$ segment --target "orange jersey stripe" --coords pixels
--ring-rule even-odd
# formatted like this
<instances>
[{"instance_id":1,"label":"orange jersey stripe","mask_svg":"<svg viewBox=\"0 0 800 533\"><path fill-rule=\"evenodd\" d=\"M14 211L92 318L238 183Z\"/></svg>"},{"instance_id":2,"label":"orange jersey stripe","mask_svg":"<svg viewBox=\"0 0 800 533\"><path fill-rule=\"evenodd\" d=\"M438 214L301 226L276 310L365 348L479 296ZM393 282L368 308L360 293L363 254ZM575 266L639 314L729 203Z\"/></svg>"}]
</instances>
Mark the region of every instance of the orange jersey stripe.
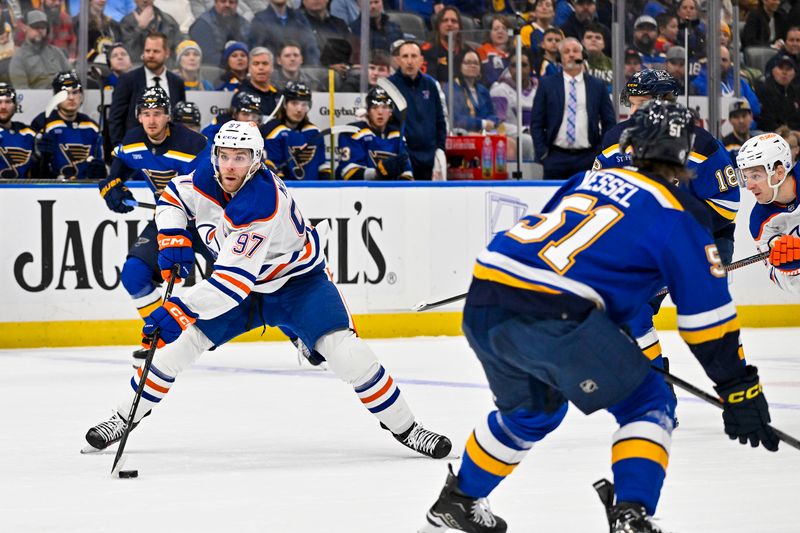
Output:
<instances>
[{"instance_id":1,"label":"orange jersey stripe","mask_svg":"<svg viewBox=\"0 0 800 533\"><path fill-rule=\"evenodd\" d=\"M278 266L275 270L266 277L266 281L270 281L280 273L284 268L290 264L288 262ZM310 256L311 252L311 240L305 245L305 252L302 257L301 257L295 262L302 262Z\"/></svg>"},{"instance_id":2,"label":"orange jersey stripe","mask_svg":"<svg viewBox=\"0 0 800 533\"><path fill-rule=\"evenodd\" d=\"M243 291L247 294L252 290L248 286L236 279L226 274L222 273L216 270L213 275L218 277L230 283Z\"/></svg>"}]
</instances>

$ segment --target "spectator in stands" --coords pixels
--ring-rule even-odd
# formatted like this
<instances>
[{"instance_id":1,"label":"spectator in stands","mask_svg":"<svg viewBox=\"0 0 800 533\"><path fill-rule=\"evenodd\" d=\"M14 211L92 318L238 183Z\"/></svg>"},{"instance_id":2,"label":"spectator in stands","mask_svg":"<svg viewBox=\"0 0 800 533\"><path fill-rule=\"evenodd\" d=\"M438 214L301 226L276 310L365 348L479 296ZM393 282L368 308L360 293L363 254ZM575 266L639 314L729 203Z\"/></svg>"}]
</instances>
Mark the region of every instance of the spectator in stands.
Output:
<instances>
[{"instance_id":1,"label":"spectator in stands","mask_svg":"<svg viewBox=\"0 0 800 533\"><path fill-rule=\"evenodd\" d=\"M739 99L730 103L729 108L729 122L734 130L720 140L729 153L732 161L736 161L736 156L742 144L752 137L762 133L761 131L751 130L753 119L753 114L747 99Z\"/></svg>"},{"instance_id":2,"label":"spectator in stands","mask_svg":"<svg viewBox=\"0 0 800 533\"><path fill-rule=\"evenodd\" d=\"M720 84L721 96L732 96L734 93L734 85L733 66L730 49L724 47L720 47ZM747 81L742 77L740 80L740 89L742 97L748 100L754 116L758 119L761 114L761 108L758 98ZM702 96L708 96L708 72L705 64L700 72L691 83L690 94Z\"/></svg>"},{"instance_id":3,"label":"spectator in stands","mask_svg":"<svg viewBox=\"0 0 800 533\"><path fill-rule=\"evenodd\" d=\"M359 17L361 12L359 2L358 0L330 0L330 9L331 15L335 16L343 20L350 25Z\"/></svg>"},{"instance_id":4,"label":"spectator in stands","mask_svg":"<svg viewBox=\"0 0 800 533\"><path fill-rule=\"evenodd\" d=\"M549 28L554 27L552 23L555 15L555 12L552 0L535 0L534 2L530 2L534 19L520 29L520 34L523 45L533 50L536 50L544 37L544 32Z\"/></svg>"},{"instance_id":5,"label":"spectator in stands","mask_svg":"<svg viewBox=\"0 0 800 533\"><path fill-rule=\"evenodd\" d=\"M193 12L196 4L204 4L206 0L170 0L155 0L156 6L174 19L178 23L181 33L187 36L191 26L197 17L201 15L204 10L196 14ZM213 0L209 1L213 4ZM210 4L207 8L211 8Z\"/></svg>"},{"instance_id":6,"label":"spectator in stands","mask_svg":"<svg viewBox=\"0 0 800 533\"><path fill-rule=\"evenodd\" d=\"M385 78L391 76L391 59L387 53L382 50L373 50L371 53L368 68L368 87L372 88L376 86L379 78Z\"/></svg>"},{"instance_id":7,"label":"spectator in stands","mask_svg":"<svg viewBox=\"0 0 800 533\"><path fill-rule=\"evenodd\" d=\"M638 14L651 16L657 20L660 15L670 12L674 10L673 2L669 0L650 0L645 3L643 10Z\"/></svg>"},{"instance_id":8,"label":"spectator in stands","mask_svg":"<svg viewBox=\"0 0 800 533\"><path fill-rule=\"evenodd\" d=\"M590 24L584 31L581 42L586 52L586 66L587 72L593 76L602 80L606 83L610 93L612 89L613 75L613 63L611 58L604 53L605 45L605 40L602 26L598 24Z\"/></svg>"},{"instance_id":9,"label":"spectator in stands","mask_svg":"<svg viewBox=\"0 0 800 533\"><path fill-rule=\"evenodd\" d=\"M456 60L460 71L456 74L453 86L453 126L466 131L478 133L495 130L498 120L495 114L488 88L480 82L481 74L481 62L478 53L473 50L467 50ZM449 83L445 83L443 89L447 98L450 94Z\"/></svg>"},{"instance_id":10,"label":"spectator in stands","mask_svg":"<svg viewBox=\"0 0 800 533\"><path fill-rule=\"evenodd\" d=\"M652 17L644 15L637 18L634 25L633 41L632 46L641 56L644 67L658 69L662 68L665 61L665 56L656 50L655 45L657 34L657 23Z\"/></svg>"},{"instance_id":11,"label":"spectator in stands","mask_svg":"<svg viewBox=\"0 0 800 533\"><path fill-rule=\"evenodd\" d=\"M399 68L389 79L403 95L408 105L404 124L406 140L415 180L443 179L446 166L444 151L447 132L443 103L440 97L438 85L434 78L421 72L423 61L422 51L419 45L412 41L408 41L397 48Z\"/></svg>"},{"instance_id":12,"label":"spectator in stands","mask_svg":"<svg viewBox=\"0 0 800 533\"><path fill-rule=\"evenodd\" d=\"M111 72L105 80L105 86L110 87L116 87L119 79L123 74L131 70L132 64L130 56L123 43L119 42L114 42L106 51L106 62Z\"/></svg>"},{"instance_id":13,"label":"spectator in stands","mask_svg":"<svg viewBox=\"0 0 800 533\"><path fill-rule=\"evenodd\" d=\"M448 6L437 13L432 22L433 28L431 39L422 44L422 51L424 60L423 71L441 82L446 82L448 78L448 33L453 31L453 56L455 57L463 53L467 46L464 42L464 37L462 33L462 18L458 8Z\"/></svg>"},{"instance_id":14,"label":"spectator in stands","mask_svg":"<svg viewBox=\"0 0 800 533\"><path fill-rule=\"evenodd\" d=\"M167 70L165 65L169 55L167 36L163 33L153 32L146 36L143 43L143 66L133 70L121 76L115 89L108 117L109 131L112 145L116 146L122 139L127 131L135 127L139 123L136 117L135 110L137 101L146 88L156 86L160 87L166 91L171 101L186 101L186 96L183 80L173 73Z\"/></svg>"},{"instance_id":15,"label":"spectator in stands","mask_svg":"<svg viewBox=\"0 0 800 533\"><path fill-rule=\"evenodd\" d=\"M677 42L683 46L685 42L685 32L688 32L688 46L689 54L691 59L698 59L706 57L706 31L704 23L700 20L697 0L681 0L677 13L679 21L679 31Z\"/></svg>"},{"instance_id":16,"label":"spectator in stands","mask_svg":"<svg viewBox=\"0 0 800 533\"><path fill-rule=\"evenodd\" d=\"M237 13L250 23L256 14L267 7L269 0L240 0L237 6ZM198 18L205 12L212 8L215 0L168 0L171 1L189 1L191 4L191 11L194 18ZM292 5L296 7L301 2L298 0L292 0ZM166 0L157 0L163 2Z\"/></svg>"},{"instance_id":17,"label":"spectator in stands","mask_svg":"<svg viewBox=\"0 0 800 533\"><path fill-rule=\"evenodd\" d=\"M246 42L249 36L250 24L246 19L237 13L238 0L214 0L213 7L198 17L191 26L189 32L190 37L198 44L203 52L204 64L216 65L220 64L226 45L229 41Z\"/></svg>"},{"instance_id":18,"label":"spectator in stands","mask_svg":"<svg viewBox=\"0 0 800 533\"><path fill-rule=\"evenodd\" d=\"M603 135L616 124L615 115L604 81L585 73L582 60L583 50L580 42L573 38L567 38L559 45L563 72L540 80L534 100L531 126L537 162L544 164L544 179L566 179L578 172L591 168Z\"/></svg>"},{"instance_id":19,"label":"spectator in stands","mask_svg":"<svg viewBox=\"0 0 800 533\"><path fill-rule=\"evenodd\" d=\"M252 22L249 42L251 47L260 46L265 46L273 50L279 50L283 44L290 40L298 44L307 65L316 66L320 64L320 51L309 22L302 12L287 6L287 0L270 0L270 4L266 8L255 15Z\"/></svg>"},{"instance_id":20,"label":"spectator in stands","mask_svg":"<svg viewBox=\"0 0 800 533\"><path fill-rule=\"evenodd\" d=\"M749 12L746 19L745 25L741 33L741 41L743 48L754 46L769 46L779 40L782 42L790 25L790 20L784 12L780 10L781 0L759 0L759 8Z\"/></svg>"},{"instance_id":21,"label":"spectator in stands","mask_svg":"<svg viewBox=\"0 0 800 533\"><path fill-rule=\"evenodd\" d=\"M685 89L686 59L686 50L681 46L673 46L667 51L666 55L665 70L674 77L679 86L679 95L686 95Z\"/></svg>"},{"instance_id":22,"label":"spectator in stands","mask_svg":"<svg viewBox=\"0 0 800 533\"><path fill-rule=\"evenodd\" d=\"M153 5L154 0L136 0L136 9L124 17L121 22L122 40L132 58L140 58L144 52L145 46L145 40L150 33L157 32L166 35L168 51L172 51L177 44L184 39L176 20Z\"/></svg>"},{"instance_id":23,"label":"spectator in stands","mask_svg":"<svg viewBox=\"0 0 800 533\"><path fill-rule=\"evenodd\" d=\"M271 51L265 47L256 47L249 53L249 59L248 78L243 81L239 88L239 91L246 92L259 97L259 101L261 108L261 115L268 116L272 113L276 106L277 101L280 95L280 91L272 84L272 78L274 67L274 57Z\"/></svg>"},{"instance_id":24,"label":"spectator in stands","mask_svg":"<svg viewBox=\"0 0 800 533\"><path fill-rule=\"evenodd\" d=\"M249 49L244 43L237 41L229 41L226 45L222 57L222 65L223 72L220 78L220 85L218 85L217 90L230 91L235 91L241 83L246 78L248 71L248 59Z\"/></svg>"},{"instance_id":25,"label":"spectator in stands","mask_svg":"<svg viewBox=\"0 0 800 533\"><path fill-rule=\"evenodd\" d=\"M498 131L502 129L509 138L509 158L515 157L516 151L517 119L518 115L516 81L517 66L516 53L512 52L508 59L509 63L508 70L490 87L490 95L499 122ZM536 91L535 78L532 73L529 51L523 48L521 55L521 75L522 87L521 98L523 159L528 160L533 160L533 143L529 128L534 97Z\"/></svg>"},{"instance_id":26,"label":"spectator in stands","mask_svg":"<svg viewBox=\"0 0 800 533\"><path fill-rule=\"evenodd\" d=\"M800 89L792 83L797 74L797 65L791 57L780 54L770 60L765 68L766 76L764 81L757 85L757 95L763 106L760 116L756 113L759 127L765 131L774 131L784 125L794 130L800 129Z\"/></svg>"},{"instance_id":27,"label":"spectator in stands","mask_svg":"<svg viewBox=\"0 0 800 533\"><path fill-rule=\"evenodd\" d=\"M356 42L347 23L343 20L330 14L327 8L328 0L302 0L302 6L300 10L309 22L320 52L320 61L321 65L332 68L342 75L346 74L353 62L353 46Z\"/></svg>"},{"instance_id":28,"label":"spectator in stands","mask_svg":"<svg viewBox=\"0 0 800 533\"><path fill-rule=\"evenodd\" d=\"M678 17L674 14L669 12L660 14L655 18L658 29L658 36L655 43L655 48L658 53L665 54L669 48L677 44L679 30Z\"/></svg>"},{"instance_id":29,"label":"spectator in stands","mask_svg":"<svg viewBox=\"0 0 800 533\"><path fill-rule=\"evenodd\" d=\"M2 31L0 31L0 83L10 83L9 72L10 63L15 51L15 45L12 33L12 26L7 22L0 22Z\"/></svg>"},{"instance_id":30,"label":"spectator in stands","mask_svg":"<svg viewBox=\"0 0 800 533\"><path fill-rule=\"evenodd\" d=\"M384 13L384 9L382 0L369 0L370 28L370 50L382 50L386 52L390 51L391 46L395 41L403 39L403 32L398 24L390 20L388 15ZM356 37L360 37L361 33L361 19L360 15L350 23L350 28L352 32Z\"/></svg>"},{"instance_id":31,"label":"spectator in stands","mask_svg":"<svg viewBox=\"0 0 800 533\"><path fill-rule=\"evenodd\" d=\"M635 49L627 49L625 53L624 62L624 68L623 79L629 79L636 72L643 70L642 60L640 55Z\"/></svg>"},{"instance_id":32,"label":"spectator in stands","mask_svg":"<svg viewBox=\"0 0 800 533\"><path fill-rule=\"evenodd\" d=\"M63 51L67 56L68 60L74 61L77 54L77 36L73 27L73 23L63 0L42 0L42 9L47 16L49 29L48 33L49 37L49 43Z\"/></svg>"},{"instance_id":33,"label":"spectator in stands","mask_svg":"<svg viewBox=\"0 0 800 533\"><path fill-rule=\"evenodd\" d=\"M99 40L104 38L110 40L111 43L121 41L122 35L119 23L103 13L108 0L90 0L89 5L88 44L89 49L96 49ZM77 15L72 18L72 23L76 34L80 34L79 19L80 17Z\"/></svg>"},{"instance_id":34,"label":"spectator in stands","mask_svg":"<svg viewBox=\"0 0 800 533\"><path fill-rule=\"evenodd\" d=\"M610 30L604 26L598 21L596 0L572 0L573 6L573 12L567 20L560 28L566 37L574 37L575 39L582 40L585 30L591 25L602 31L604 46L607 42L609 47L603 51L610 54L610 49L611 37Z\"/></svg>"},{"instance_id":35,"label":"spectator in stands","mask_svg":"<svg viewBox=\"0 0 800 533\"><path fill-rule=\"evenodd\" d=\"M559 47L564 37L560 29L552 27L546 29L543 37L540 42L539 47L533 53L532 62L534 74L540 79L550 75L557 74L560 70Z\"/></svg>"},{"instance_id":36,"label":"spectator in stands","mask_svg":"<svg viewBox=\"0 0 800 533\"><path fill-rule=\"evenodd\" d=\"M69 69L67 58L62 50L48 43L48 18L41 10L31 10L26 15L24 28L25 32L25 41L16 51L9 64L9 77L13 85L17 90L25 88L36 89L46 89L50 87L52 80L58 73Z\"/></svg>"},{"instance_id":37,"label":"spectator in stands","mask_svg":"<svg viewBox=\"0 0 800 533\"><path fill-rule=\"evenodd\" d=\"M732 37L730 26L724 22L720 22L720 45L730 48Z\"/></svg>"},{"instance_id":38,"label":"spectator in stands","mask_svg":"<svg viewBox=\"0 0 800 533\"><path fill-rule=\"evenodd\" d=\"M509 31L511 27L511 23L509 19L502 15L494 15L491 19L490 25L489 40L481 45L477 50L481 58L483 77L487 85L491 86L505 71L508 66L508 57L511 50Z\"/></svg>"},{"instance_id":39,"label":"spectator in stands","mask_svg":"<svg viewBox=\"0 0 800 533\"><path fill-rule=\"evenodd\" d=\"M789 146L792 159L795 163L794 171L797 172L800 168L800 161L797 156L800 156L800 132L792 130L786 126L780 126L775 132L785 140Z\"/></svg>"},{"instance_id":40,"label":"spectator in stands","mask_svg":"<svg viewBox=\"0 0 800 533\"><path fill-rule=\"evenodd\" d=\"M800 65L800 26L793 26L788 30L783 46L781 50L783 54L792 58L796 64ZM800 84L800 77L795 77L794 84Z\"/></svg>"},{"instance_id":41,"label":"spectator in stands","mask_svg":"<svg viewBox=\"0 0 800 533\"><path fill-rule=\"evenodd\" d=\"M175 72L184 82L184 86L186 90L214 90L213 84L202 77L201 68L203 53L197 42L188 39L183 41L176 47L177 63L177 68Z\"/></svg>"},{"instance_id":42,"label":"spectator in stands","mask_svg":"<svg viewBox=\"0 0 800 533\"><path fill-rule=\"evenodd\" d=\"M277 63L279 67L273 74L273 82L277 88L283 90L289 81L296 82L301 82L310 87L312 91L325 89L316 81L312 79L308 74L302 71L304 60L299 43L292 41L286 41L281 48L277 59Z\"/></svg>"}]
</instances>

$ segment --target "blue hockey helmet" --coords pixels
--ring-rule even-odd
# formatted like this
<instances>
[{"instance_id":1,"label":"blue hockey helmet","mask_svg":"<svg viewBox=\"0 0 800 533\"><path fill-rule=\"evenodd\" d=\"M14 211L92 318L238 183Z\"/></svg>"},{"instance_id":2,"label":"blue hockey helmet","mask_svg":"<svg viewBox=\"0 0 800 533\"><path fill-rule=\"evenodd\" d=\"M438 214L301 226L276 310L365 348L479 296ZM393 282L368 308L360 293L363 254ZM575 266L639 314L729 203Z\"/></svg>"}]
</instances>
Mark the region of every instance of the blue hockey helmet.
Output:
<instances>
[{"instance_id":1,"label":"blue hockey helmet","mask_svg":"<svg viewBox=\"0 0 800 533\"><path fill-rule=\"evenodd\" d=\"M630 103L629 96L651 96L655 98L661 98L665 100L673 100L679 95L679 85L677 80L670 74L663 70L645 69L633 74L624 87L620 96L620 102L624 105L630 107Z\"/></svg>"},{"instance_id":2,"label":"blue hockey helmet","mask_svg":"<svg viewBox=\"0 0 800 533\"><path fill-rule=\"evenodd\" d=\"M632 159L637 160L663 162L683 166L685 165L694 139L694 130L695 126L692 113L684 106L676 102L667 101L659 98L646 103L631 116L632 125L624 130L620 138L620 150L624 152L630 146L632 150Z\"/></svg>"}]
</instances>

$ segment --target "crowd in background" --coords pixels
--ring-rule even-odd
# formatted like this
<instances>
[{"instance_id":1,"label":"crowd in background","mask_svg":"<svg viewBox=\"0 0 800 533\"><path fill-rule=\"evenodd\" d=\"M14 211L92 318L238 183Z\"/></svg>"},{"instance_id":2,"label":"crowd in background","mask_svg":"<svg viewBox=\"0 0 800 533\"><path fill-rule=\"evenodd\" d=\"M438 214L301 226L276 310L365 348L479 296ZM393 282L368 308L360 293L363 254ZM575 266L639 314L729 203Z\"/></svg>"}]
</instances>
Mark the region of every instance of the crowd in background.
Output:
<instances>
[{"instance_id":1,"label":"crowd in background","mask_svg":"<svg viewBox=\"0 0 800 533\"><path fill-rule=\"evenodd\" d=\"M454 0L446 4L437 0L369 0L369 58L362 58L359 0L89 0L88 27L88 62L102 72L102 82L89 81L89 87L110 86L126 94L152 85L153 72L159 72L173 104L186 100L185 91L246 91L259 96L264 116L269 116L287 82L301 82L314 91L329 90L328 70L333 68L336 92L358 92L362 67L368 69L369 86L401 70L400 44L410 41L417 43L420 54L417 70L438 82L437 90L444 106L451 104L450 131L517 135L517 113L522 112L525 158L535 158L529 132L537 89L547 76L564 75L560 51L565 39L572 38L582 44L583 72L602 81L611 93L611 0ZM740 2L742 60L741 93L751 117L750 130L800 129L800 0L761 0ZM10 83L16 90L50 88L54 76L73 67L77 58L79 26L78 0L1 0L0 13L0 82ZM706 24L709 16L700 0L628 0L626 14L625 79L645 68L665 69L683 85L688 71L689 95L707 95ZM723 0L721 12L721 94L734 95L732 36L733 4ZM112 147L135 121L131 106L135 98L129 95L123 99L116 96L108 117ZM522 107L517 108L516 65L512 36L517 30L522 38ZM129 73L143 66L148 75L139 85L131 84ZM154 48L149 35L163 36Z\"/></svg>"}]
</instances>

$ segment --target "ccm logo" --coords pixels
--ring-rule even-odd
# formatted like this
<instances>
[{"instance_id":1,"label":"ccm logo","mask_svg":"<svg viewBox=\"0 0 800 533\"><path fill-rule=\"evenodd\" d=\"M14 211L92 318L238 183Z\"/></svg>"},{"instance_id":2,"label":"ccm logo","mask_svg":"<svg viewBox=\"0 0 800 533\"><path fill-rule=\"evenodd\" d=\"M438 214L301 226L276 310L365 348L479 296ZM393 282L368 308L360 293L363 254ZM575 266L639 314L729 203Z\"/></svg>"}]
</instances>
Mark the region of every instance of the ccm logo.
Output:
<instances>
[{"instance_id":1,"label":"ccm logo","mask_svg":"<svg viewBox=\"0 0 800 533\"><path fill-rule=\"evenodd\" d=\"M741 391L730 394L727 400L728 403L740 403L746 400L752 399L759 395L762 391L762 385L759 383L744 391Z\"/></svg>"},{"instance_id":2,"label":"ccm logo","mask_svg":"<svg viewBox=\"0 0 800 533\"><path fill-rule=\"evenodd\" d=\"M192 324L192 322L189 317L188 317L176 306L169 308L170 314L174 317L176 321L180 324L181 328L185 330L188 326Z\"/></svg>"},{"instance_id":3,"label":"ccm logo","mask_svg":"<svg viewBox=\"0 0 800 533\"><path fill-rule=\"evenodd\" d=\"M180 246L186 246L185 241L185 237L179 236L168 236L162 238L159 242L159 247L162 248Z\"/></svg>"}]
</instances>

